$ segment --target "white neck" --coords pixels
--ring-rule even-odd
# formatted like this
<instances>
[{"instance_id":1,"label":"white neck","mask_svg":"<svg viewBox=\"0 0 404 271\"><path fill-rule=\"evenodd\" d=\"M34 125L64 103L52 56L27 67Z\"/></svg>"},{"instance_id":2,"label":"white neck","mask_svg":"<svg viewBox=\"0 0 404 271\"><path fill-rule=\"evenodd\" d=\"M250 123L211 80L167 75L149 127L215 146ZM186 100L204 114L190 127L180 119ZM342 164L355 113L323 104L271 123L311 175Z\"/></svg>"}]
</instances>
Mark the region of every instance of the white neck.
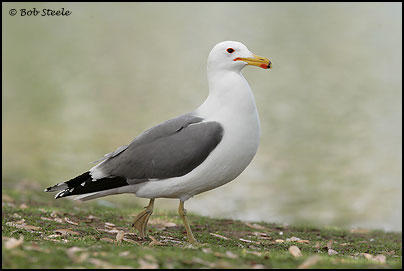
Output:
<instances>
[{"instance_id":1,"label":"white neck","mask_svg":"<svg viewBox=\"0 0 404 271\"><path fill-rule=\"evenodd\" d=\"M207 118L223 115L232 114L249 114L247 113L257 114L255 102L251 89L247 81L241 73L240 71L227 71L229 70L210 72L208 71L208 75L209 95L205 101L195 112L202 117Z\"/></svg>"}]
</instances>

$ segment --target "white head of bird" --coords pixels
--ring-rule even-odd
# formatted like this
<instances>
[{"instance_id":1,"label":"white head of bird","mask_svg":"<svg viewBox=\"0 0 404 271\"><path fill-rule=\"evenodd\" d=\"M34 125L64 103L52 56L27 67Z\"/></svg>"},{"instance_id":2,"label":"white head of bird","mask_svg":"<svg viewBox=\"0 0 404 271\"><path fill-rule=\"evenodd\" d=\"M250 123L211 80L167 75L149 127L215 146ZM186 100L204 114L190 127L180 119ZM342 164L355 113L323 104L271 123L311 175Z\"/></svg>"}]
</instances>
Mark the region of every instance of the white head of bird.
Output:
<instances>
[{"instance_id":1,"label":"white head of bird","mask_svg":"<svg viewBox=\"0 0 404 271\"><path fill-rule=\"evenodd\" d=\"M227 103L234 99L230 96L236 96L240 99L244 99L245 95L252 95L248 83L242 75L241 70L248 65L257 66L266 69L270 69L272 65L269 59L255 55L242 43L234 41L224 41L215 45L208 56L207 73L209 88L209 92L212 97L217 96ZM241 94L237 95L237 92L245 94Z\"/></svg>"},{"instance_id":2,"label":"white head of bird","mask_svg":"<svg viewBox=\"0 0 404 271\"><path fill-rule=\"evenodd\" d=\"M232 71L239 72L247 65L251 65L260 67L264 69L271 69L271 62L266 58L258 56L249 51L247 47L243 44L239 42L233 41L224 41L216 44L209 54L207 67L208 73L214 72L214 73L222 71Z\"/></svg>"}]
</instances>

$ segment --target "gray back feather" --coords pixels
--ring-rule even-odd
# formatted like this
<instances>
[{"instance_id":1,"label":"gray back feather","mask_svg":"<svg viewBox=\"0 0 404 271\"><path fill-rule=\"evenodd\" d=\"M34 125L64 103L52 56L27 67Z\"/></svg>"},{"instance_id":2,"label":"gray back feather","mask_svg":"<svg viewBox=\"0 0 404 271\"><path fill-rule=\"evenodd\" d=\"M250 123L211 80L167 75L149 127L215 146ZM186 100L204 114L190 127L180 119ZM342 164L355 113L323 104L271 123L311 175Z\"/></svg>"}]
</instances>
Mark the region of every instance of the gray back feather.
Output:
<instances>
[{"instance_id":1,"label":"gray back feather","mask_svg":"<svg viewBox=\"0 0 404 271\"><path fill-rule=\"evenodd\" d=\"M203 122L201 118L186 114L164 122L147 130L136 138L127 146L122 146L116 151L107 155L104 162L98 166L106 176L118 176L130 179L163 179L185 175L191 171L205 160L213 149L220 143L223 135L223 128L218 122Z\"/></svg>"}]
</instances>

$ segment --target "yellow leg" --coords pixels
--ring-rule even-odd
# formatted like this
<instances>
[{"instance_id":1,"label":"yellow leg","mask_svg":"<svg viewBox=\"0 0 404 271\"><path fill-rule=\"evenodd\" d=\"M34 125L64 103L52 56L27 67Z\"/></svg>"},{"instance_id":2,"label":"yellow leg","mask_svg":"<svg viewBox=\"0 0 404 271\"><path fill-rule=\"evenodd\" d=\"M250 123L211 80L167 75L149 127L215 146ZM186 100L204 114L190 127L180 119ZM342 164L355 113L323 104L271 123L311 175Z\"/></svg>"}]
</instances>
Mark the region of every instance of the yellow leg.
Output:
<instances>
[{"instance_id":1,"label":"yellow leg","mask_svg":"<svg viewBox=\"0 0 404 271\"><path fill-rule=\"evenodd\" d=\"M132 227L135 227L139 232L139 234L143 239L146 235L146 228L148 221L150 217L153 212L154 203L154 199L150 199L149 205L145 207L145 210L144 210L137 215L134 219L132 225Z\"/></svg>"},{"instance_id":2,"label":"yellow leg","mask_svg":"<svg viewBox=\"0 0 404 271\"><path fill-rule=\"evenodd\" d=\"M186 211L184 208L184 202L180 201L179 208L178 207L178 212L183 221L187 234L189 242L193 244L198 244L197 240L194 237L192 232L186 215Z\"/></svg>"}]
</instances>

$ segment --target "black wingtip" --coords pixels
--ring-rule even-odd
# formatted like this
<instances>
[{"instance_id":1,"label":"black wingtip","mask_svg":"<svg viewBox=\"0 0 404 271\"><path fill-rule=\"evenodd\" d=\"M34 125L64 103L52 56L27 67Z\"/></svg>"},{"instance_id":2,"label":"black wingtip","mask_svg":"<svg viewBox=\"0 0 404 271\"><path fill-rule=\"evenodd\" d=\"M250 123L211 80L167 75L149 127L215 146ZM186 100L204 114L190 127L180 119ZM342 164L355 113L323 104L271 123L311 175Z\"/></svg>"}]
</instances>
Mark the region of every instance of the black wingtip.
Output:
<instances>
[{"instance_id":1,"label":"black wingtip","mask_svg":"<svg viewBox=\"0 0 404 271\"><path fill-rule=\"evenodd\" d=\"M73 188L69 189L68 187L67 189L63 190L56 194L55 199L57 199L71 195L71 192L75 189Z\"/></svg>"}]
</instances>

